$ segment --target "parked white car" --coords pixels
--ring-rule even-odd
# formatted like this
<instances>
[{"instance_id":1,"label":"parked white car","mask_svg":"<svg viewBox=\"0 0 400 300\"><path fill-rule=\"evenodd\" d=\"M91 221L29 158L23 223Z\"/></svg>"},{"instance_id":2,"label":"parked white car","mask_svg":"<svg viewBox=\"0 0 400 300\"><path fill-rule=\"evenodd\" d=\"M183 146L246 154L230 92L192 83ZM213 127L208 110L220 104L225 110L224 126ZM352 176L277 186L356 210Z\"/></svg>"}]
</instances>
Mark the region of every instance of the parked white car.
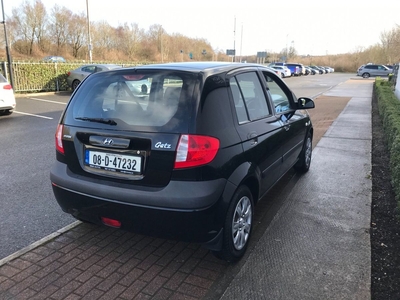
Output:
<instances>
[{"instance_id":1,"label":"parked white car","mask_svg":"<svg viewBox=\"0 0 400 300\"><path fill-rule=\"evenodd\" d=\"M283 76L285 75L281 72L282 71L275 68L276 67L271 67L272 70L281 78L285 77Z\"/></svg>"},{"instance_id":2,"label":"parked white car","mask_svg":"<svg viewBox=\"0 0 400 300\"><path fill-rule=\"evenodd\" d=\"M281 72L281 76L282 78L287 77L291 77L291 73L290 69L285 66L283 66L273 65L272 68L276 70L279 70Z\"/></svg>"},{"instance_id":3,"label":"parked white car","mask_svg":"<svg viewBox=\"0 0 400 300\"><path fill-rule=\"evenodd\" d=\"M3 75L0 74L0 115L9 115L12 113L16 106L16 102L13 89L11 85L6 79Z\"/></svg>"}]
</instances>

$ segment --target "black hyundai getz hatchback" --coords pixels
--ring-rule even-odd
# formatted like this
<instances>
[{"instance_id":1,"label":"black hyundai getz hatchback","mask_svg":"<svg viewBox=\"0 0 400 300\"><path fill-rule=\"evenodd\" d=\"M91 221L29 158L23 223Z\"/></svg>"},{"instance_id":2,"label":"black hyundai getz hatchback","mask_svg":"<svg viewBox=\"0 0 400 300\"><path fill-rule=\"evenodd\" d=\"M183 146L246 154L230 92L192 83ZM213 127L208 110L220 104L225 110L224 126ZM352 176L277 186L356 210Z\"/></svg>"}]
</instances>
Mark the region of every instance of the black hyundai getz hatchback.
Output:
<instances>
[{"instance_id":1,"label":"black hyundai getz hatchback","mask_svg":"<svg viewBox=\"0 0 400 300\"><path fill-rule=\"evenodd\" d=\"M308 98L297 98L273 70L260 65L212 62L192 62L151 65L95 73L87 77L74 92L60 120L56 133L56 159L50 174L54 195L62 209L82 221L106 225L143 234L191 242L201 243L222 259L233 261L240 259L246 250L252 230L255 205L278 180L292 167L302 172L308 171L311 161L313 128L306 109L314 108L314 101Z\"/></svg>"}]
</instances>

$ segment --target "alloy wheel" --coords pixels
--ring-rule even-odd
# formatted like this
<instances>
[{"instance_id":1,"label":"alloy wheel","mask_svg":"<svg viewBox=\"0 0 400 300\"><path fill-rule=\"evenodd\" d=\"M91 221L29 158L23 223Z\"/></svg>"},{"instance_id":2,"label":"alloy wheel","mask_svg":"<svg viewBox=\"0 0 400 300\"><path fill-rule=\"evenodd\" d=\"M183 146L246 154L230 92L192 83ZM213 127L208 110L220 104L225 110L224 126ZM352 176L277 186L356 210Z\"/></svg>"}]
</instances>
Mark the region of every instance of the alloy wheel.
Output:
<instances>
[{"instance_id":1,"label":"alloy wheel","mask_svg":"<svg viewBox=\"0 0 400 300\"><path fill-rule=\"evenodd\" d=\"M236 250L241 250L246 244L248 240L249 236L251 230L252 214L251 200L247 196L243 196L238 202L235 209L233 218L232 223L232 232L233 244Z\"/></svg>"}]
</instances>

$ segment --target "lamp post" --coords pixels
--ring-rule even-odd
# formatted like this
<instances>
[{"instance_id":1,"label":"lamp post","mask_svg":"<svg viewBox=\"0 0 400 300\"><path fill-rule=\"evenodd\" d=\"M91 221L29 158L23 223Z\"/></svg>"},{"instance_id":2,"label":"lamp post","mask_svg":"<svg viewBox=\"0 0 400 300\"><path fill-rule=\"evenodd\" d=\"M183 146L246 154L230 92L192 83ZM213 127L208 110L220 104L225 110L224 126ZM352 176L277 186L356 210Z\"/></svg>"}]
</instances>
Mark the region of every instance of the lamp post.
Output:
<instances>
[{"instance_id":1,"label":"lamp post","mask_svg":"<svg viewBox=\"0 0 400 300\"><path fill-rule=\"evenodd\" d=\"M88 35L88 39L89 43L88 47L89 53L89 60L91 64L92 62L92 46L90 30L90 26L89 9L88 0L86 0L87 14L87 19Z\"/></svg>"},{"instance_id":2,"label":"lamp post","mask_svg":"<svg viewBox=\"0 0 400 300\"><path fill-rule=\"evenodd\" d=\"M159 33L160 35L160 48L161 60L162 64L164 62L163 57L163 30L162 25Z\"/></svg>"},{"instance_id":3,"label":"lamp post","mask_svg":"<svg viewBox=\"0 0 400 300\"><path fill-rule=\"evenodd\" d=\"M288 60L288 52L289 54L288 47L288 38L289 34L287 34L286 37L286 55L285 60L286 64Z\"/></svg>"},{"instance_id":4,"label":"lamp post","mask_svg":"<svg viewBox=\"0 0 400 300\"><path fill-rule=\"evenodd\" d=\"M235 15L234 22L234 34L233 49L234 47L233 51L234 49L233 58L233 62L236 62L236 51L235 44L236 40L235 42L236 34L236 17Z\"/></svg>"},{"instance_id":5,"label":"lamp post","mask_svg":"<svg viewBox=\"0 0 400 300\"><path fill-rule=\"evenodd\" d=\"M8 40L7 35L5 18L4 9L3 0L1 0L2 12L3 21L1 22L4 26L5 42L6 52L9 69L10 83L13 88L15 88L14 85L13 74L12 61L10 52L8 44Z\"/></svg>"}]
</instances>

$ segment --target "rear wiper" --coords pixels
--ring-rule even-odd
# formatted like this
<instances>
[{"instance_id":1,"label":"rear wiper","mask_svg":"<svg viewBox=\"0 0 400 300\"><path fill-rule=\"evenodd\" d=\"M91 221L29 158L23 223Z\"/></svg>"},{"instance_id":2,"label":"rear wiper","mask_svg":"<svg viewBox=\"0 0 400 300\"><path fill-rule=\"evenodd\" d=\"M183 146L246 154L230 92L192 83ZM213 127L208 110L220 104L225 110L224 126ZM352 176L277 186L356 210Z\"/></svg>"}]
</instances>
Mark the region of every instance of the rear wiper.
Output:
<instances>
[{"instance_id":1,"label":"rear wiper","mask_svg":"<svg viewBox=\"0 0 400 300\"><path fill-rule=\"evenodd\" d=\"M77 117L76 119L85 121L94 122L102 123L110 125L117 125L117 124L114 120L110 119L98 118L80 117Z\"/></svg>"}]
</instances>

